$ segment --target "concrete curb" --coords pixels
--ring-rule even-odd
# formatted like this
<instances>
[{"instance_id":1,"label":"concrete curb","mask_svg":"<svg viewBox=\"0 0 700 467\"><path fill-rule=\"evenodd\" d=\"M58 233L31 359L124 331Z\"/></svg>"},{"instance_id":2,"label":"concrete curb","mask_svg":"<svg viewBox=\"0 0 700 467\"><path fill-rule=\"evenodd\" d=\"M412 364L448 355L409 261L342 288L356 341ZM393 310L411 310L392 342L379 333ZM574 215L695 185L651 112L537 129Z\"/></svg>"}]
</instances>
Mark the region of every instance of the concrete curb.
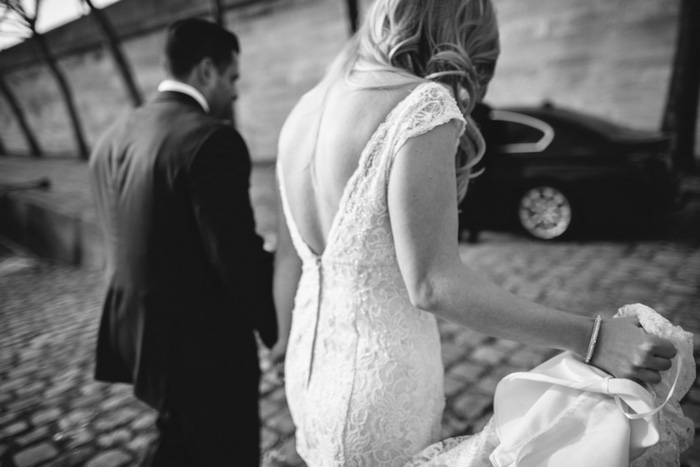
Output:
<instances>
[{"instance_id":1,"label":"concrete curb","mask_svg":"<svg viewBox=\"0 0 700 467\"><path fill-rule=\"evenodd\" d=\"M98 226L93 223L85 221L79 216L57 211L16 195L7 194L0 196L0 217L3 221L0 225L0 234L4 235L38 255L44 258L72 265L90 268L101 268L104 262L101 255L102 241Z\"/></svg>"}]
</instances>

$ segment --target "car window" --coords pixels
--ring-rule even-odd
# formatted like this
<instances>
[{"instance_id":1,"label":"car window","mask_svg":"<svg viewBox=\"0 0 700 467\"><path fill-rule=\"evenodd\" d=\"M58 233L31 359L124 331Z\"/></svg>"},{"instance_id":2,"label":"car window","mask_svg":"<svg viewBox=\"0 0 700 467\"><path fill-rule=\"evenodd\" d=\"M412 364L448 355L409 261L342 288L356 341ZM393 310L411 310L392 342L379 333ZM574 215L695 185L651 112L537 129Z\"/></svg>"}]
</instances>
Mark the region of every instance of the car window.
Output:
<instances>
[{"instance_id":1,"label":"car window","mask_svg":"<svg viewBox=\"0 0 700 467\"><path fill-rule=\"evenodd\" d=\"M573 138L583 140L591 140L602 141L603 139L601 135L597 132L591 130L585 127L569 122L561 122L557 124L558 129L558 133L569 138Z\"/></svg>"},{"instance_id":2,"label":"car window","mask_svg":"<svg viewBox=\"0 0 700 467\"><path fill-rule=\"evenodd\" d=\"M567 121L560 120L555 123L556 138L550 147L552 151L563 154L589 154L591 148L602 146L605 144L605 139L597 132L576 123Z\"/></svg>"},{"instance_id":3,"label":"car window","mask_svg":"<svg viewBox=\"0 0 700 467\"><path fill-rule=\"evenodd\" d=\"M523 124L513 122L499 121L497 124L497 130L501 135L501 144L535 143L541 140L544 136L544 132L536 128Z\"/></svg>"}]
</instances>

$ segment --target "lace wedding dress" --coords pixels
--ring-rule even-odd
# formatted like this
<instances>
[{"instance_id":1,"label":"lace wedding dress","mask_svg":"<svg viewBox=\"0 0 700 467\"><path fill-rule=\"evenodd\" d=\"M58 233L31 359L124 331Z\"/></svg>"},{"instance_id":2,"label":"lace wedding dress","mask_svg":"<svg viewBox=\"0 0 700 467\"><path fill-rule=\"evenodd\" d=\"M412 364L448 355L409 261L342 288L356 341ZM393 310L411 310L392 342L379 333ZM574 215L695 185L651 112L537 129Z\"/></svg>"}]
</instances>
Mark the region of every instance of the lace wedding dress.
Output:
<instances>
[{"instance_id":1,"label":"lace wedding dress","mask_svg":"<svg viewBox=\"0 0 700 467\"><path fill-rule=\"evenodd\" d=\"M296 429L297 451L309 467L429 467L477 467L493 465L491 457L497 449L503 450L500 427L495 416L478 435L451 439L436 443L444 406L443 377L440 343L435 316L412 307L397 264L387 205L387 188L394 155L407 139L419 135L448 122L455 122L463 128L466 123L450 93L441 85L429 82L419 85L393 109L371 138L360 158L358 167L347 183L329 233L325 252L316 255L300 235L287 201L282 169L277 169L283 207L294 246L303 262L303 271L297 291L285 364L285 387L288 404ZM671 463L656 463L657 458L668 459L670 451L692 438L692 423L683 417L677 402L693 381L692 337L689 351L686 337L684 350L688 356L674 397L659 415L662 435L654 454L639 459L635 466L654 467L678 465ZM669 392L669 386L662 386L660 398Z\"/></svg>"},{"instance_id":2,"label":"lace wedding dress","mask_svg":"<svg viewBox=\"0 0 700 467\"><path fill-rule=\"evenodd\" d=\"M296 426L297 451L310 467L331 466L402 466L409 458L436 440L444 407L443 372L439 335L434 315L412 307L397 264L387 205L387 186L394 155L406 140L453 120L463 128L465 121L451 94L441 85L430 82L419 85L393 109L374 134L361 155L358 167L346 185L322 255L315 255L299 234L286 199L282 170L278 170L283 207L294 245L303 263L303 272L297 292L285 365L286 393L291 415Z\"/></svg>"}]
</instances>

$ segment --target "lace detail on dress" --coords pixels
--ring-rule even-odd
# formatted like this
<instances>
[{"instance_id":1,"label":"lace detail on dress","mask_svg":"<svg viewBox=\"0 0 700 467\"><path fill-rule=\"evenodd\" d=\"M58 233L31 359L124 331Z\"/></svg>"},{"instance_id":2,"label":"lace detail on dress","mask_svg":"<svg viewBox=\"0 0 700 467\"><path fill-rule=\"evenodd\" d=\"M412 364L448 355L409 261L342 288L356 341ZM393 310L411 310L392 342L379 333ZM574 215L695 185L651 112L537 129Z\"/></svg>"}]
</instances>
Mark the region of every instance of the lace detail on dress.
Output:
<instances>
[{"instance_id":1,"label":"lace detail on dress","mask_svg":"<svg viewBox=\"0 0 700 467\"><path fill-rule=\"evenodd\" d=\"M459 122L461 133L464 129L466 122L455 100L444 86L433 83L426 83L415 89L418 98L403 110L402 114L406 118L401 118L401 122L398 128L398 135L394 149L394 153L407 139L421 135L440 125L452 120Z\"/></svg>"},{"instance_id":2,"label":"lace detail on dress","mask_svg":"<svg viewBox=\"0 0 700 467\"><path fill-rule=\"evenodd\" d=\"M475 435L450 438L430 446L414 457L403 467L493 467L489 455L497 448L499 441L494 421L492 417L482 431Z\"/></svg>"},{"instance_id":3,"label":"lace detail on dress","mask_svg":"<svg viewBox=\"0 0 700 467\"><path fill-rule=\"evenodd\" d=\"M356 171L347 183L328 237L325 252L315 255L301 237L286 200L282 170L277 170L283 206L294 246L303 262L303 272L296 295L289 343L285 365L287 400L296 427L297 451L309 466L401 466L414 454L436 440L444 406L443 377L439 335L434 315L412 308L397 264L387 205L388 178L395 151L405 140L453 119L465 122L447 89L435 83L424 83L415 88L408 97L398 104L376 131L363 152Z\"/></svg>"}]
</instances>

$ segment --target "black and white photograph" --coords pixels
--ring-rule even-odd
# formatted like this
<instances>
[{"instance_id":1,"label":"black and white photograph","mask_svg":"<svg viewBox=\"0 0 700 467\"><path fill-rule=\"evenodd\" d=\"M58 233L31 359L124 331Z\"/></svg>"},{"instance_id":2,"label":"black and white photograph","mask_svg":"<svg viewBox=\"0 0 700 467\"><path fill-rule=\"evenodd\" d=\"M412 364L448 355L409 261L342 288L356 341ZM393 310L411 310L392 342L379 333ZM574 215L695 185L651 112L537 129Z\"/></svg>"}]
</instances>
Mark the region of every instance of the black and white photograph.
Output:
<instances>
[{"instance_id":1,"label":"black and white photograph","mask_svg":"<svg viewBox=\"0 0 700 467\"><path fill-rule=\"evenodd\" d=\"M700 4L699 0L58 0L0 0L0 467L700 467Z\"/></svg>"}]
</instances>

